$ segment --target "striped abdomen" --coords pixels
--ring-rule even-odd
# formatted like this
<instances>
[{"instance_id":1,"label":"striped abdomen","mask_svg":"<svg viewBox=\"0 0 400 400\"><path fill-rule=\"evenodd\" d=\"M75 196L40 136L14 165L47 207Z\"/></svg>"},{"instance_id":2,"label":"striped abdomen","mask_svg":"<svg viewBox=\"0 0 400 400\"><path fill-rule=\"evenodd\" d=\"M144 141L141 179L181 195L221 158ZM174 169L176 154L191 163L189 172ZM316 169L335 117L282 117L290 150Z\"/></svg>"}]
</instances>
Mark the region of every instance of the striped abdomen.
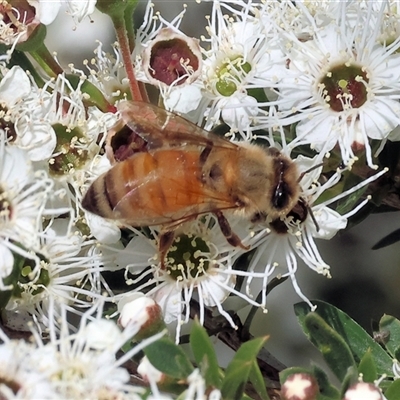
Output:
<instances>
[{"instance_id":1,"label":"striped abdomen","mask_svg":"<svg viewBox=\"0 0 400 400\"><path fill-rule=\"evenodd\" d=\"M129 224L137 226L168 223L186 218L191 215L207 211L203 207L210 208L210 193L201 181L200 152L195 150L191 151L169 150L160 150L153 153L138 153L126 160L117 164L109 171L101 176L91 185L82 202L82 206L87 210L103 217L121 220Z\"/></svg>"}]
</instances>

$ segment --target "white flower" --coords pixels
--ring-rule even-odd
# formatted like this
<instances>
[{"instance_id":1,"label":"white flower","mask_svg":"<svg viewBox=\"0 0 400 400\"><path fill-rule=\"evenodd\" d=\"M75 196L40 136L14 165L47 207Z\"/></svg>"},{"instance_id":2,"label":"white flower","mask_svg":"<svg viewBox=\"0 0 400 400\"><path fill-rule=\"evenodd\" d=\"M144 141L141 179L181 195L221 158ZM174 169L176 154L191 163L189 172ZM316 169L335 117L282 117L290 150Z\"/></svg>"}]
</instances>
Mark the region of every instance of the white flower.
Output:
<instances>
[{"instance_id":1,"label":"white flower","mask_svg":"<svg viewBox=\"0 0 400 400\"><path fill-rule=\"evenodd\" d=\"M58 220L44 232L40 233L40 243L30 248L31 254L36 256L39 260L36 264L29 259L25 260L24 273L17 282L18 292L10 300L4 312L7 318L6 325L18 330L27 330L26 323L31 320L37 321L39 328L48 327L49 307L52 307L52 312L58 315L61 303L68 304L70 311L80 314L79 309L90 307L95 299L102 297L102 287L100 278L101 264L101 256L94 251L93 243L89 241L83 242L82 237L68 232L63 235L56 234L55 230ZM57 302L53 307L53 300Z\"/></svg>"},{"instance_id":2,"label":"white flower","mask_svg":"<svg viewBox=\"0 0 400 400\"><path fill-rule=\"evenodd\" d=\"M281 71L275 83L265 80L265 86L276 89L280 95L274 103L263 103L278 105L282 114L281 122L285 124L299 123L296 129L297 138L290 144L291 147L306 144L325 154L338 144L345 164L351 163L356 157L356 150L364 147L368 166L374 167L369 139L386 140L393 129L400 123L400 71L398 67L399 60L400 36L391 42L380 43L379 38L383 12L376 13L370 18L373 2L368 2L368 7L358 9L355 15L350 12L355 18L343 18L347 11L348 2L339 2L335 20L320 28L316 28L316 22L309 13L304 12L303 17L308 18L309 24L315 28L314 34L306 40L297 37L294 31L281 29L282 49L286 56L286 61L281 64ZM259 118L260 126L270 125L272 122L266 118ZM386 3L380 3L382 11Z\"/></svg>"},{"instance_id":3,"label":"white flower","mask_svg":"<svg viewBox=\"0 0 400 400\"><path fill-rule=\"evenodd\" d=\"M79 328L72 329L67 317L67 307L62 306L58 317L50 311L48 327L48 339L45 344L36 330L31 330L36 343L29 344L9 340L5 334L0 330L0 337L5 343L0 346L0 357L2 361L0 367L1 392L11 399L69 399L96 398L141 399L144 389L133 385L129 383L130 376L127 370L122 367L124 363L150 343L160 338L164 332L147 339L130 349L121 357L117 359L116 354L126 342L132 339L135 330L128 328L122 331L117 328L114 322L102 319L103 303L99 302L81 316Z\"/></svg>"},{"instance_id":4,"label":"white flower","mask_svg":"<svg viewBox=\"0 0 400 400\"><path fill-rule=\"evenodd\" d=\"M75 19L79 22L80 22L85 18L91 15L95 10L95 6L97 2L97 0L84 0L86 1L78 0L67 0L67 12Z\"/></svg>"},{"instance_id":5,"label":"white flower","mask_svg":"<svg viewBox=\"0 0 400 400\"><path fill-rule=\"evenodd\" d=\"M264 270L264 275L262 279L262 297L261 304L265 307L267 294L266 290L269 278L277 269L280 277L289 277L297 294L313 308L312 304L302 292L296 281L297 258L301 259L311 269L320 274L330 277L330 267L323 260L319 252L314 239L330 239L340 230L345 228L347 224L347 218L356 213L368 200L364 201L344 216L326 206L331 203L356 191L384 174L386 170L380 172L356 186L329 200L315 204L324 191L335 185L339 181L341 174L337 171L325 184L319 184L318 179L323 167L318 167L319 163L314 162L319 158L310 159L300 156L293 162L297 163L300 172L309 171L305 173L300 182L301 188L300 200L290 213L284 218L268 222L266 226L254 229L254 236L250 243L257 251L249 267L250 272ZM247 278L246 292L249 296L253 276ZM314 166L313 170L309 169Z\"/></svg>"},{"instance_id":6,"label":"white flower","mask_svg":"<svg viewBox=\"0 0 400 400\"><path fill-rule=\"evenodd\" d=\"M164 100L165 106L169 110L185 114L197 109L201 98L201 92L202 84L198 77L202 68L202 61L200 49L196 39L190 38L184 35L179 28L181 22L186 11L186 4L183 10L170 22L166 21L158 12L154 13L154 4L148 1L144 17L144 22L137 30L135 48L132 57L135 61L136 70L135 72L138 80L158 86L160 93ZM178 39L182 42L181 46L178 46L177 53L183 48L191 54L190 58L184 56L179 60L179 69L182 70L174 81L169 84L164 83L160 80L154 79L151 75L152 72L156 72L150 64L150 54L154 45L157 41L164 40L168 41L168 37ZM196 70L192 69L194 64L198 64Z\"/></svg>"},{"instance_id":7,"label":"white flower","mask_svg":"<svg viewBox=\"0 0 400 400\"><path fill-rule=\"evenodd\" d=\"M57 0L48 1L44 0L28 0L29 4L36 9L37 17L43 25L47 25L51 24L55 19L60 9L61 5L61 1Z\"/></svg>"},{"instance_id":8,"label":"white flower","mask_svg":"<svg viewBox=\"0 0 400 400\"><path fill-rule=\"evenodd\" d=\"M0 336L5 342L0 345L0 391L3 399L20 399L22 400L51 399L57 398L57 394L53 388L50 381L47 378L45 371L40 371L32 361L32 354L37 350L35 346L22 340L9 340L1 331Z\"/></svg>"},{"instance_id":9,"label":"white flower","mask_svg":"<svg viewBox=\"0 0 400 400\"><path fill-rule=\"evenodd\" d=\"M31 83L27 75L20 66L14 66L7 72L1 80L0 85L0 102L2 109L3 107L2 113L4 113L4 108L6 108L12 113L12 108L28 96L31 90ZM1 114L3 119L8 119L3 115L5 114Z\"/></svg>"},{"instance_id":10,"label":"white flower","mask_svg":"<svg viewBox=\"0 0 400 400\"><path fill-rule=\"evenodd\" d=\"M208 129L218 122L220 117L231 127L232 131L238 131L243 138L249 139L248 127L254 123L254 117L261 112L251 90L255 90L263 88L259 84L260 77L273 66L274 61L271 55L276 47L276 41L275 36L269 27L260 23L260 16L265 11L266 5L256 4L250 1L235 8L225 2L214 1L211 15L207 29L210 38L203 39L208 50L204 50L203 83L204 100L198 112L200 119L204 113L204 109L209 106L206 129ZM233 17L227 18L224 12L231 13Z\"/></svg>"},{"instance_id":11,"label":"white flower","mask_svg":"<svg viewBox=\"0 0 400 400\"><path fill-rule=\"evenodd\" d=\"M59 12L62 0L26 0L28 1L10 2L10 1L2 3L0 23L0 42L11 47L6 54L0 56L0 60L9 60L17 44L25 42L39 29L43 29L39 24L47 25L51 24L55 19ZM96 0L66 0L67 8L70 15L79 22L94 11Z\"/></svg>"},{"instance_id":12,"label":"white flower","mask_svg":"<svg viewBox=\"0 0 400 400\"><path fill-rule=\"evenodd\" d=\"M25 99L31 94L32 89L30 80L26 73L19 66L15 66L6 72L0 82L0 133L4 136L6 141L10 142L14 142L18 140L17 129L16 123L20 115L20 109Z\"/></svg>"},{"instance_id":13,"label":"white flower","mask_svg":"<svg viewBox=\"0 0 400 400\"><path fill-rule=\"evenodd\" d=\"M89 71L88 80L96 86L112 104L129 92L129 82L126 76L126 72L122 62L121 56L118 45L117 43L112 46L113 52L111 53L103 51L103 44L100 42L94 52L96 56L89 62L84 60L84 64ZM79 72L76 69L75 72Z\"/></svg>"},{"instance_id":14,"label":"white flower","mask_svg":"<svg viewBox=\"0 0 400 400\"><path fill-rule=\"evenodd\" d=\"M114 349L115 347L115 342L119 341L121 337L121 332L117 325L112 321L105 319L95 319L87 324L82 331L82 335L83 339L88 346L92 349L99 351Z\"/></svg>"},{"instance_id":15,"label":"white flower","mask_svg":"<svg viewBox=\"0 0 400 400\"><path fill-rule=\"evenodd\" d=\"M135 291L142 291L155 300L163 310L164 320L167 324L177 321L176 341L179 341L181 323L187 323L190 318L190 301L194 297L199 304L199 317L200 323L204 323L205 313L205 307L215 307L234 328L235 324L230 315L223 309L222 304L231 293L237 295L240 299L253 305L260 305L235 289L236 277L241 275L248 276L247 272L232 269L234 262L245 250L229 245L222 234L214 216L207 215L184 226L176 232L175 240L167 254L163 269L158 258L157 250L155 242L136 230L138 236L132 239L126 248L116 256L116 264L120 267L126 267L126 278L127 284L134 284L141 280L147 281L136 287ZM232 228L241 236L244 243L249 240L250 234L245 228L239 233L240 225L232 221ZM135 275L141 272L147 266L151 267L134 279L130 279L128 272ZM159 232L151 228L152 236L157 237ZM119 299L130 294L115 296Z\"/></svg>"},{"instance_id":16,"label":"white flower","mask_svg":"<svg viewBox=\"0 0 400 400\"><path fill-rule=\"evenodd\" d=\"M11 251L32 260L37 265L39 262L39 258L29 252L29 249L37 244L39 232L42 223L41 219L46 213L45 204L50 195L52 183L43 171L34 172L31 164L27 158L26 152L13 146L7 146L4 141L4 136L0 136L0 243L2 244L3 254L7 256L4 260L9 260L9 252L3 249L6 247ZM0 275L4 277L4 270ZM59 209L60 213L66 210Z\"/></svg>"},{"instance_id":17,"label":"white flower","mask_svg":"<svg viewBox=\"0 0 400 400\"><path fill-rule=\"evenodd\" d=\"M73 17L76 21L80 22L86 17L90 15L94 12L97 0L68 0L64 1L60 0L28 0L29 3L37 9L38 17L41 23L48 25L52 23L58 14L62 3L66 3L67 9L67 13Z\"/></svg>"}]
</instances>

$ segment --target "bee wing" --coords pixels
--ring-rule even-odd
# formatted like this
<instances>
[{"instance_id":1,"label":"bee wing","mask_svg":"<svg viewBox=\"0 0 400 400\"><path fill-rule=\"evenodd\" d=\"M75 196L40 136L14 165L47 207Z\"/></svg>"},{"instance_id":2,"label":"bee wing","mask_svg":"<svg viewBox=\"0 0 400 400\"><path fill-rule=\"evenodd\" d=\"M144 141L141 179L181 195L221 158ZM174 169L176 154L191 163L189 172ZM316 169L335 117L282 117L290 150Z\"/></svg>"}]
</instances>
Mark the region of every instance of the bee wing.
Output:
<instances>
[{"instance_id":1,"label":"bee wing","mask_svg":"<svg viewBox=\"0 0 400 400\"><path fill-rule=\"evenodd\" d=\"M146 141L148 150L164 148L174 148L185 147L189 145L221 147L233 149L238 146L228 140L214 134L203 129L181 117L173 113L149 103L133 101L126 101L119 104L119 109L123 114L129 128L136 134Z\"/></svg>"},{"instance_id":2,"label":"bee wing","mask_svg":"<svg viewBox=\"0 0 400 400\"><path fill-rule=\"evenodd\" d=\"M136 212L132 212L132 203L135 203L135 199L139 194L142 189L146 190L147 182L143 182L139 187L133 189L118 202L113 211L116 216L127 215L129 209L129 218L122 219L126 224L134 226L143 226L162 225L175 226L187 221L193 220L198 216L206 213L234 209L239 206L234 203L230 199L222 197L220 193L197 193L182 186L180 190L176 190L176 184L171 182L175 189L173 195L163 197L166 203L171 202L175 202L174 204L178 209L171 210L169 206L161 210L159 204L152 202L148 204L144 213L140 208L136 208ZM198 201L196 205L176 202L176 197L189 195L198 196Z\"/></svg>"},{"instance_id":3,"label":"bee wing","mask_svg":"<svg viewBox=\"0 0 400 400\"><path fill-rule=\"evenodd\" d=\"M202 183L198 176L198 152L189 153L181 150L161 150L153 154L145 153L140 153L127 160L117 164L113 167L120 177L124 174L125 166L140 165L135 161L139 159L156 160L157 168L144 175L130 176L130 181L124 181L124 186L118 185L110 179L107 183L107 191L109 199L120 199L114 205L111 218L117 219L134 226L144 226L164 224L179 224L180 221L193 219L200 214L221 210L232 209L238 207L228 194L218 192ZM171 170L172 160L176 161L175 170Z\"/></svg>"}]
</instances>

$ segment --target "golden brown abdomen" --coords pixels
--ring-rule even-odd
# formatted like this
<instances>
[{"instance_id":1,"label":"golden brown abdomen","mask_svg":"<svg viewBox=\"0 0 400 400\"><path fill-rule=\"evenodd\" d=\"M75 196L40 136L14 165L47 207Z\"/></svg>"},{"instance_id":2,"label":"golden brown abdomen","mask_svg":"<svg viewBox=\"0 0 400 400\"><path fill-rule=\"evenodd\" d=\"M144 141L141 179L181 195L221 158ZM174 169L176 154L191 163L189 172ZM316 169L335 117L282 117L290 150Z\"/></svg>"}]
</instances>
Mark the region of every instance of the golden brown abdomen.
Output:
<instances>
[{"instance_id":1,"label":"golden brown abdomen","mask_svg":"<svg viewBox=\"0 0 400 400\"><path fill-rule=\"evenodd\" d=\"M208 192L201 181L201 168L199 162L200 151L160 150L153 153L139 153L128 159L115 165L111 170L101 176L92 184L83 200L82 204L85 209L102 217L122 220L126 223L136 226L169 223L186 217L192 214L200 213L205 205L210 203Z\"/></svg>"}]
</instances>

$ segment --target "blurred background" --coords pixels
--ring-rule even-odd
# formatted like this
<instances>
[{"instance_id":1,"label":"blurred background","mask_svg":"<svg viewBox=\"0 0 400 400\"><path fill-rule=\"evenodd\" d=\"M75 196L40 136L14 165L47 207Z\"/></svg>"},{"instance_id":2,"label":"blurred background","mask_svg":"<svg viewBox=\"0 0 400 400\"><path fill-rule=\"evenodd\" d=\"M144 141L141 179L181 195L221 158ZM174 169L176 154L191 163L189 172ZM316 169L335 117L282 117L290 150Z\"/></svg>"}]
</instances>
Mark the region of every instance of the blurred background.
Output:
<instances>
[{"instance_id":1,"label":"blurred background","mask_svg":"<svg viewBox=\"0 0 400 400\"><path fill-rule=\"evenodd\" d=\"M340 233L331 241L318 241L317 245L323 258L331 267L332 280L327 279L316 274L301 263L297 274L298 283L308 298L324 300L333 304L347 313L371 333L371 320L378 321L384 313L400 317L400 243L378 250L371 250L372 246L383 237L400 227L400 212L372 215L355 227ZM298 365L309 366L311 361L323 365L318 353L307 340L300 329L293 311L293 304L300 301L293 289L291 283L287 281L270 293L268 305L269 313L258 312L253 327L253 335L271 335L267 349L286 366ZM114 31L107 16L97 12L77 26L72 19L62 15L49 27L47 44L51 51L57 51L59 61L65 66L73 62L77 68L82 66L82 59L92 59L97 40L103 42L105 51L111 50L110 44L115 41ZM198 37L205 32L206 21L204 17L210 10L211 2L198 4L195 0L184 1L161 1L155 1L155 7L165 19L170 20L180 12L186 3L188 7L180 29L188 35ZM135 14L136 26L140 25L147 1L140 1L139 7ZM222 349L222 356L231 356Z\"/></svg>"}]
</instances>

